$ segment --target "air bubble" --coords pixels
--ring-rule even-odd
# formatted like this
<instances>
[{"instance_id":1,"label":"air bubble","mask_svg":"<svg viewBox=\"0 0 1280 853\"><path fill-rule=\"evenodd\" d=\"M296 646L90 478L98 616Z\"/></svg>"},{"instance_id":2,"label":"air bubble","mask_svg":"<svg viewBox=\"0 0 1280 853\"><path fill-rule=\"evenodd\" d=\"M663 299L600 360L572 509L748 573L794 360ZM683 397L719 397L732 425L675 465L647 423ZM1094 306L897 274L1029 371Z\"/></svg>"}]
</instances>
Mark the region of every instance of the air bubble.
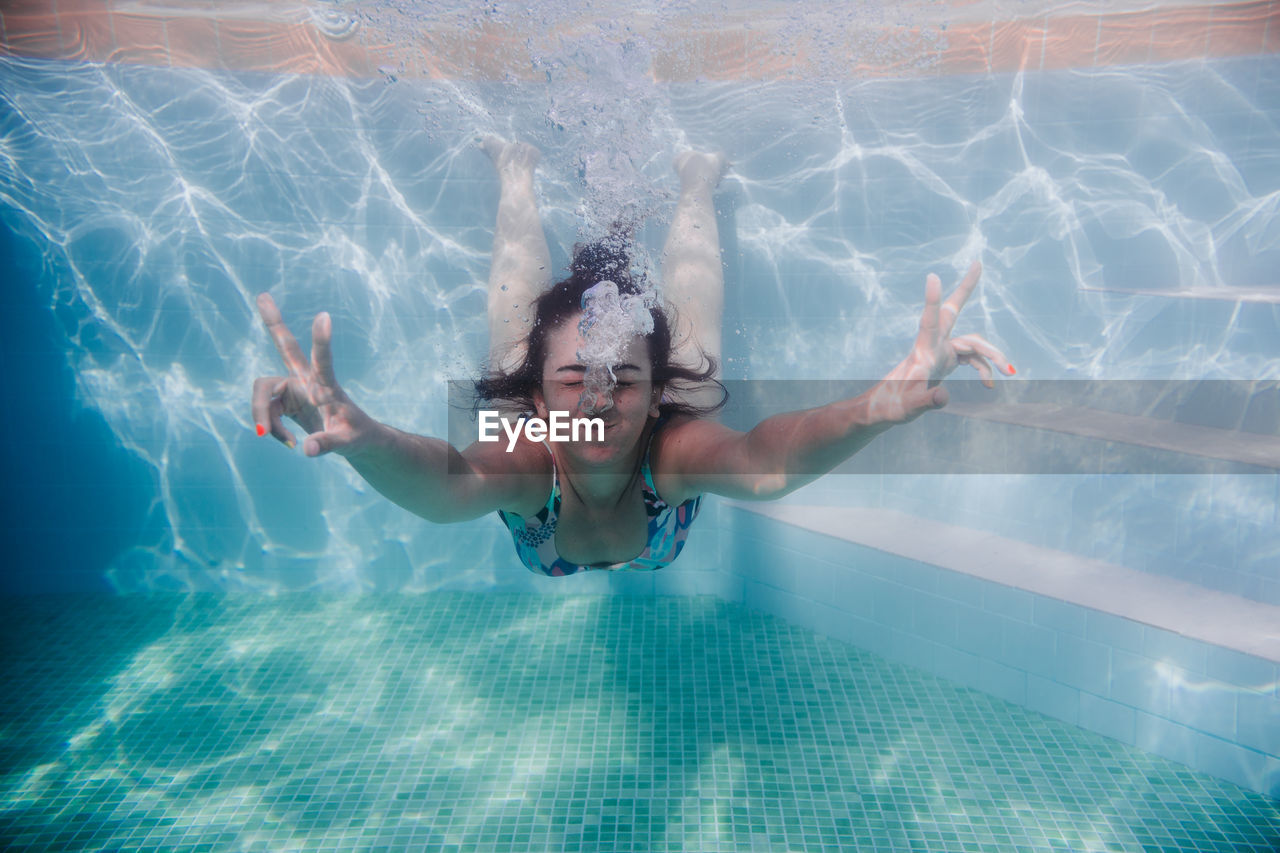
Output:
<instances>
[{"instance_id":1,"label":"air bubble","mask_svg":"<svg viewBox=\"0 0 1280 853\"><path fill-rule=\"evenodd\" d=\"M654 296L651 292L621 296L615 283L606 279L589 288L582 296L583 315L578 327L583 341L575 356L588 368L584 380L584 391L578 403L585 413L607 409L612 405L611 392L616 380L612 367L622 361L624 352L634 338L653 333L653 319L650 310ZM602 405L595 405L598 398Z\"/></svg>"}]
</instances>

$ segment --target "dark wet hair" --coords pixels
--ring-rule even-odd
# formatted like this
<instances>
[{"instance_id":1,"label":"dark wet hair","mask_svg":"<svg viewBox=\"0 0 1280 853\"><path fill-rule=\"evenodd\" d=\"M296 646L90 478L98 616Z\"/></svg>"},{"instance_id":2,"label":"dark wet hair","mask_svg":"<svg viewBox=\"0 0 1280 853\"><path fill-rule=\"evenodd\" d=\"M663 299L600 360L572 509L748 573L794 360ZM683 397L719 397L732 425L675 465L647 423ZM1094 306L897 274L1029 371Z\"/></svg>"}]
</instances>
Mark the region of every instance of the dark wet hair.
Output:
<instances>
[{"instance_id":1,"label":"dark wet hair","mask_svg":"<svg viewBox=\"0 0 1280 853\"><path fill-rule=\"evenodd\" d=\"M512 371L502 371L492 364L484 377L475 382L476 402L508 403L522 411L535 410L533 392L541 388L548 335L581 310L583 293L601 281L613 281L622 295L642 293L643 278L639 283L633 275L625 237L615 235L596 242L575 247L569 276L539 296L533 303L534 315L533 326L525 340L524 359ZM703 417L718 411L727 401L727 390L714 377L716 366L714 358L699 350L704 367L701 371L673 363L672 319L669 308L656 306L650 309L654 330L646 336L652 370L652 381L664 389L687 390L699 385L714 384L721 389L721 399L713 405L697 406L681 401L663 401L659 408L663 418L681 415Z\"/></svg>"}]
</instances>

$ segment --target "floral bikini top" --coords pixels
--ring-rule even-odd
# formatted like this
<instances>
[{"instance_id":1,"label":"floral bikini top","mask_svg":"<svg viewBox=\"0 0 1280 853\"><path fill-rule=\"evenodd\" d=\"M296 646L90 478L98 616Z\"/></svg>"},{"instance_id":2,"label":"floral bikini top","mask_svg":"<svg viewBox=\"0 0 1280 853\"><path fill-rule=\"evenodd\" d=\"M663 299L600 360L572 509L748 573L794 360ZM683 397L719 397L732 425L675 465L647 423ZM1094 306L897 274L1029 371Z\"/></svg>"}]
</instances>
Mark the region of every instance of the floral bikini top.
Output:
<instances>
[{"instance_id":1,"label":"floral bikini top","mask_svg":"<svg viewBox=\"0 0 1280 853\"><path fill-rule=\"evenodd\" d=\"M518 514L499 510L498 514L511 533L517 553L523 564L531 571L550 576L563 576L594 569L637 571L650 571L662 568L674 561L682 549L701 502L701 494L675 507L668 504L659 497L653 482L649 457L652 435L640 470L643 479L642 494L647 516L648 534L647 545L640 555L628 562L602 566L586 566L572 563L560 557L556 549L554 540L561 504L561 491L555 461L552 455L553 487L546 505L530 520Z\"/></svg>"}]
</instances>

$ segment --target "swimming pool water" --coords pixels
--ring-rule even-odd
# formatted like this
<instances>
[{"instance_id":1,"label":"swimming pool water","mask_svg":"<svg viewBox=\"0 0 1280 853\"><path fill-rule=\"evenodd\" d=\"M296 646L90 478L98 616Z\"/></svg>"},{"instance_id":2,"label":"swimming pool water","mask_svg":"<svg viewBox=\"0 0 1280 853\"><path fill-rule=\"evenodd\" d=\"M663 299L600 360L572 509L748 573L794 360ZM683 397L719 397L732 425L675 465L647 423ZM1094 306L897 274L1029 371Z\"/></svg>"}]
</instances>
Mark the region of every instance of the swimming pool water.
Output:
<instances>
[{"instance_id":1,"label":"swimming pool water","mask_svg":"<svg viewBox=\"0 0 1280 853\"><path fill-rule=\"evenodd\" d=\"M439 592L431 596L133 597L52 596L5 600L0 611L0 675L7 687L0 747L0 841L15 850L419 850L804 851L1273 851L1280 836L1280 809L1274 801L1135 749L714 598L544 597Z\"/></svg>"},{"instance_id":2,"label":"swimming pool water","mask_svg":"<svg viewBox=\"0 0 1280 853\"><path fill-rule=\"evenodd\" d=\"M305 461L255 437L246 401L253 378L280 369L253 305L256 293L269 289L306 347L308 318L321 309L333 313L336 370L348 393L374 416L409 431L442 435L447 418L444 380L475 376L484 348L484 290L498 186L491 164L471 142L477 130L529 138L545 151L537 182L556 265L584 233L589 205L635 202L655 214L639 236L652 256L676 187L670 159L681 146L724 147L735 165L718 196L726 272L725 375L754 381L879 377L903 355L917 325L924 274L935 270L950 284L975 256L986 262L981 288L965 311L965 331L983 334L1010 354L1019 371L1011 381L1157 379L1275 382L1280 358L1274 269L1280 261L1279 219L1271 214L1280 192L1280 60L1268 55L1163 64L901 79L657 84L623 61L630 53L614 44L621 69L599 86L528 87L481 81L367 79L11 59L1 62L0 215L11 230L22 282L49 323L51 356L74 375L74 392L52 395L26 376L32 352L3 342L10 393L31 405L22 417L65 427L80 406L100 416L114 441L71 431L16 459L16 476L30 484L20 531L62 512L72 527L101 527L98 505L130 508L105 571L81 572L81 561L46 562L39 542L22 541L11 588L201 589L315 588L433 588L443 575L500 583L472 558L502 531L489 523L486 537L446 536L389 506L335 460ZM830 478L819 485L833 502L880 504L1278 604L1280 482L1273 474L1233 478L952 479ZM42 460L93 442L98 457L126 459L137 472L109 477L75 464L50 472ZM616 154L618 175L590 159Z\"/></svg>"},{"instance_id":3,"label":"swimming pool water","mask_svg":"<svg viewBox=\"0 0 1280 853\"><path fill-rule=\"evenodd\" d=\"M675 190L670 158L683 146L726 149L735 167L718 196L727 278L726 373L751 380L881 376L913 335L926 271L949 278L980 255L987 271L964 320L1013 355L1021 379L1275 380L1279 376L1280 74L1273 4L1172 5L1144 24L1125 14L987 22L988 67L794 75L745 50L742 75L658 74L674 57L624 33L628 18L547 32L559 47L537 57L537 80L280 64L272 51L308 52L277 23L239 20L239 4L88 7L14 0L0 11L0 215L0 252L14 255L0 347L0 401L20 427L0 456L21 497L9 505L4 590L114 590L143 596L6 600L0 608L0 847L50 849L1116 850L1271 851L1280 837L1277 802L978 692L965 690L726 601L509 595L535 588L492 519L441 531L388 505L336 460L306 460L254 437L246 400L252 377L279 369L252 302L270 289L301 338L314 311L333 311L339 376L373 415L411 431L441 433L445 379L474 374L484 346L484 287L497 187L491 166L471 142L478 131L528 138L545 152L537 182L557 265L575 240L621 213L650 214L640 239L653 255ZM1273 472L1244 477L828 477L813 502L884 507L1280 604L1280 481ZM1192 670L1178 691L1242 691L1240 704L1183 702L1191 754L1245 728L1260 772L1234 775L1275 794L1275 750L1256 742L1275 706L1274 666L1268 676L1220 683ZM658 576L651 590L718 590L725 532L706 513L696 555ZM877 13L876 4L832 4L826 17L790 16L847 61L868 48L835 23ZM1049 38L1005 39L1079 24L1091 50L1064 64ZM1096 672L1139 694L1151 666ZM1149 662L1161 679L1185 675L1157 646ZM328 594L396 590L406 597L328 598ZM1242 41L1219 51L1224 14ZM166 598L167 590L252 594ZM1007 632L1002 653L1039 626ZM1007 61L1030 44L1041 62Z\"/></svg>"}]
</instances>

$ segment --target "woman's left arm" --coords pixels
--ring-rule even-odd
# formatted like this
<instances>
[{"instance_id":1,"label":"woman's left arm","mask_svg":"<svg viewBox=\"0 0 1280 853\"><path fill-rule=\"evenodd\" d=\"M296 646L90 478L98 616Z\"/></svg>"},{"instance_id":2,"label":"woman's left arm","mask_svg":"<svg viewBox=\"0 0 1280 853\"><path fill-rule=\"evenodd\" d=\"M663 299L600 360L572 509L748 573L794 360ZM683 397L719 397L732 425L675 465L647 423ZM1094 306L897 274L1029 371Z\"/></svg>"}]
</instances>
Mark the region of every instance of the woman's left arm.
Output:
<instances>
[{"instance_id":1,"label":"woman's left arm","mask_svg":"<svg viewBox=\"0 0 1280 853\"><path fill-rule=\"evenodd\" d=\"M708 492L746 500L775 500L824 475L896 424L907 423L927 411L945 406L949 395L939 382L962 363L976 367L986 388L994 387L992 364L1009 376L1015 372L1003 353L976 334L950 337L956 318L977 284L982 267L975 261L957 289L942 302L940 280L932 274L927 277L925 306L911 353L870 390L856 397L812 409L770 416L746 434L706 420L691 420L673 426L664 438L660 461L661 472L683 497Z\"/></svg>"}]
</instances>

